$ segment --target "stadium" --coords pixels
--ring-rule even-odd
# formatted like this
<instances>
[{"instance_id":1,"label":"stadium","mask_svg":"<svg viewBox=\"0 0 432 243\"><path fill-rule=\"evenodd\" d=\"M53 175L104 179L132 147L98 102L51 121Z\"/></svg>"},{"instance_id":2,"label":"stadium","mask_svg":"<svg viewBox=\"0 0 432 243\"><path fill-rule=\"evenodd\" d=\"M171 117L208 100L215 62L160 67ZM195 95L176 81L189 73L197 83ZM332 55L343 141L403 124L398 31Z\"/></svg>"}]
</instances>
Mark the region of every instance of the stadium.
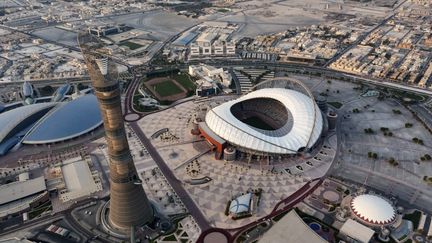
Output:
<instances>
[{"instance_id":1,"label":"stadium","mask_svg":"<svg viewBox=\"0 0 432 243\"><path fill-rule=\"evenodd\" d=\"M318 142L324 127L324 121L323 116L309 89L300 82L293 79L283 78L275 78L256 85L246 94L238 98L213 107L209 107L202 122L198 122L200 135L213 145L216 151L216 157L231 161L238 155L249 157L267 157L278 158L298 155L312 150Z\"/></svg>"}]
</instances>

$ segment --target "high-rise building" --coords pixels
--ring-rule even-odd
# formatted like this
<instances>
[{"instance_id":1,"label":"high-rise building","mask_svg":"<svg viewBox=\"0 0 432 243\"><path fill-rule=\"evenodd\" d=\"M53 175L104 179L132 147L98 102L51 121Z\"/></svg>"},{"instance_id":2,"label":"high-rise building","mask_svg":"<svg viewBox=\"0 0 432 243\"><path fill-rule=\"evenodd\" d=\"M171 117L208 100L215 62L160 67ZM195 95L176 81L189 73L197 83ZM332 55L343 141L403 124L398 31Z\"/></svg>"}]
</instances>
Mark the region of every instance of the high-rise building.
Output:
<instances>
[{"instance_id":1,"label":"high-rise building","mask_svg":"<svg viewBox=\"0 0 432 243\"><path fill-rule=\"evenodd\" d=\"M133 161L129 148L123 120L121 105L121 93L118 81L118 73L115 65L101 50L103 43L96 37L88 33L84 33L79 36L80 47L84 57L92 83L93 88L98 100L104 123L105 133L108 146L110 177L110 196L109 223L114 227L127 233L132 227L147 224L153 220L153 209L148 200L143 188L135 167Z\"/></svg>"}]
</instances>

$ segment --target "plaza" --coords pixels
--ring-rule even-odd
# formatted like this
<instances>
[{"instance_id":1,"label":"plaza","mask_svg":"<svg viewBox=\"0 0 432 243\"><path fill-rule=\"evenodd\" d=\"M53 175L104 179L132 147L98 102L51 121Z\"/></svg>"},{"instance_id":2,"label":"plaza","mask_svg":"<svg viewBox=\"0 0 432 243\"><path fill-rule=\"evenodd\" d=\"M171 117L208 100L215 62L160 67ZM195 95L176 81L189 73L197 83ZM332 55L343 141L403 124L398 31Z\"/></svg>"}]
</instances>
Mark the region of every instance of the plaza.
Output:
<instances>
[{"instance_id":1,"label":"plaza","mask_svg":"<svg viewBox=\"0 0 432 243\"><path fill-rule=\"evenodd\" d=\"M143 117L138 124L148 138L152 137L151 142L177 178L187 190L190 196L198 206L212 226L220 228L238 228L270 214L278 203L292 195L312 180L322 177L330 167L334 157L337 143L335 133L330 134L325 138L321 147L315 151L313 156L303 158L295 157L282 162L268 164L267 162L254 160L249 163L242 161L225 162L220 160L216 160L207 142L190 133L193 128L193 117L196 112L209 105L221 104L234 98L233 96L220 96L199 101L189 101ZM244 193L250 189L262 189L262 196L251 217L234 220L227 217L224 213L228 201ZM165 139L160 136L152 136L157 132L167 130L178 139ZM191 180L206 177L212 179L199 184L190 183ZM195 174L191 174L187 168L198 168Z\"/></svg>"}]
</instances>

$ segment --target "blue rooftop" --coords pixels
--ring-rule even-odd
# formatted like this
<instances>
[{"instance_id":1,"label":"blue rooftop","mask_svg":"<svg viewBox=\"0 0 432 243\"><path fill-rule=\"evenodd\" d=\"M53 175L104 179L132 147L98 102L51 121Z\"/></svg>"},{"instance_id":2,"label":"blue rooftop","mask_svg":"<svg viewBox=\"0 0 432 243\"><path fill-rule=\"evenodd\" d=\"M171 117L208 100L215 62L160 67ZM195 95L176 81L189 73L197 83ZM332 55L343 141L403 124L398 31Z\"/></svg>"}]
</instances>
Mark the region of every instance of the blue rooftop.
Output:
<instances>
[{"instance_id":1,"label":"blue rooftop","mask_svg":"<svg viewBox=\"0 0 432 243\"><path fill-rule=\"evenodd\" d=\"M103 123L97 100L93 94L89 94L78 98L69 102L65 102L55 107L31 129L24 139L23 144L40 144L58 142L78 137L95 129Z\"/></svg>"},{"instance_id":2,"label":"blue rooftop","mask_svg":"<svg viewBox=\"0 0 432 243\"><path fill-rule=\"evenodd\" d=\"M185 34L178 38L175 42L175 44L185 46L189 44L198 34L194 32L190 32L186 34Z\"/></svg>"}]
</instances>

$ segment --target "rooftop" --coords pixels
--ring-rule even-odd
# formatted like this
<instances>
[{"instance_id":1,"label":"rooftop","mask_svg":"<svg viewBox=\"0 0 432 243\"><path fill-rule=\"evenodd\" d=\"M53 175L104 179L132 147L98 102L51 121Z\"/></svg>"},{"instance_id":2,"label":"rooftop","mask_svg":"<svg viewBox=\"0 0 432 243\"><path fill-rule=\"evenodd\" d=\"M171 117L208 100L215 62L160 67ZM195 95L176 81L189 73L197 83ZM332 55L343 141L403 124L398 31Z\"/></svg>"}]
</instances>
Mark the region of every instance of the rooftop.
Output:
<instances>
[{"instance_id":1,"label":"rooftop","mask_svg":"<svg viewBox=\"0 0 432 243\"><path fill-rule=\"evenodd\" d=\"M23 143L28 144L40 144L58 142L74 138L87 133L102 125L102 119L97 100L95 96L91 94L92 95L85 95L69 102L62 103L52 110L31 129L24 139Z\"/></svg>"},{"instance_id":2,"label":"rooftop","mask_svg":"<svg viewBox=\"0 0 432 243\"><path fill-rule=\"evenodd\" d=\"M360 242L369 242L373 235L374 235L375 231L351 219L348 219L342 226L340 230L341 233L346 235Z\"/></svg>"},{"instance_id":3,"label":"rooftop","mask_svg":"<svg viewBox=\"0 0 432 243\"><path fill-rule=\"evenodd\" d=\"M0 205L6 204L32 195L46 190L45 180L43 176L25 181L20 181L14 182L0 186Z\"/></svg>"},{"instance_id":4,"label":"rooftop","mask_svg":"<svg viewBox=\"0 0 432 243\"><path fill-rule=\"evenodd\" d=\"M264 235L259 241L260 243L273 242L296 242L319 243L327 243L327 241L322 238L306 224L294 210L292 210L271 228Z\"/></svg>"},{"instance_id":5,"label":"rooftop","mask_svg":"<svg viewBox=\"0 0 432 243\"><path fill-rule=\"evenodd\" d=\"M367 194L363 194L355 197L351 202L351 209L354 213L359 218L367 223L376 224L388 224L394 221L396 216L396 212L394 208L390 202L386 199L382 197L377 195Z\"/></svg>"},{"instance_id":6,"label":"rooftop","mask_svg":"<svg viewBox=\"0 0 432 243\"><path fill-rule=\"evenodd\" d=\"M2 142L13 130L15 128L21 123L33 115L44 110L47 110L55 105L55 103L40 103L19 107L14 109L0 114L0 142ZM38 118L42 117L42 113Z\"/></svg>"},{"instance_id":7,"label":"rooftop","mask_svg":"<svg viewBox=\"0 0 432 243\"><path fill-rule=\"evenodd\" d=\"M64 182L68 191L61 193L60 197L63 201L67 201L84 196L86 196L101 189L101 184L95 182L93 175L86 160L79 157L65 161L62 167L62 171Z\"/></svg>"},{"instance_id":8,"label":"rooftop","mask_svg":"<svg viewBox=\"0 0 432 243\"><path fill-rule=\"evenodd\" d=\"M210 110L207 114L205 120L208 127L217 135L233 144L237 145L241 147L267 153L288 154L297 153L298 150L305 147L308 148L317 141L321 133L323 125L322 115L314 100L306 95L297 91L283 88L265 88L254 91L235 100L229 101ZM242 121L233 114L232 109L238 104L245 103L240 106L247 110L245 101L252 101L258 99L263 100L265 99L278 101L283 108L278 111L270 110L274 105L270 102L265 103L260 102L261 107L259 108L266 117L270 117L270 113L277 112L271 115L278 119L283 119L282 115L288 111L289 114L287 119L278 122L284 122L281 127L272 131L257 128Z\"/></svg>"},{"instance_id":9,"label":"rooftop","mask_svg":"<svg viewBox=\"0 0 432 243\"><path fill-rule=\"evenodd\" d=\"M250 203L252 195L252 193L247 193L247 194L240 196L231 201L229 208L230 212L236 214L246 212L248 212L250 208Z\"/></svg>"}]
</instances>

